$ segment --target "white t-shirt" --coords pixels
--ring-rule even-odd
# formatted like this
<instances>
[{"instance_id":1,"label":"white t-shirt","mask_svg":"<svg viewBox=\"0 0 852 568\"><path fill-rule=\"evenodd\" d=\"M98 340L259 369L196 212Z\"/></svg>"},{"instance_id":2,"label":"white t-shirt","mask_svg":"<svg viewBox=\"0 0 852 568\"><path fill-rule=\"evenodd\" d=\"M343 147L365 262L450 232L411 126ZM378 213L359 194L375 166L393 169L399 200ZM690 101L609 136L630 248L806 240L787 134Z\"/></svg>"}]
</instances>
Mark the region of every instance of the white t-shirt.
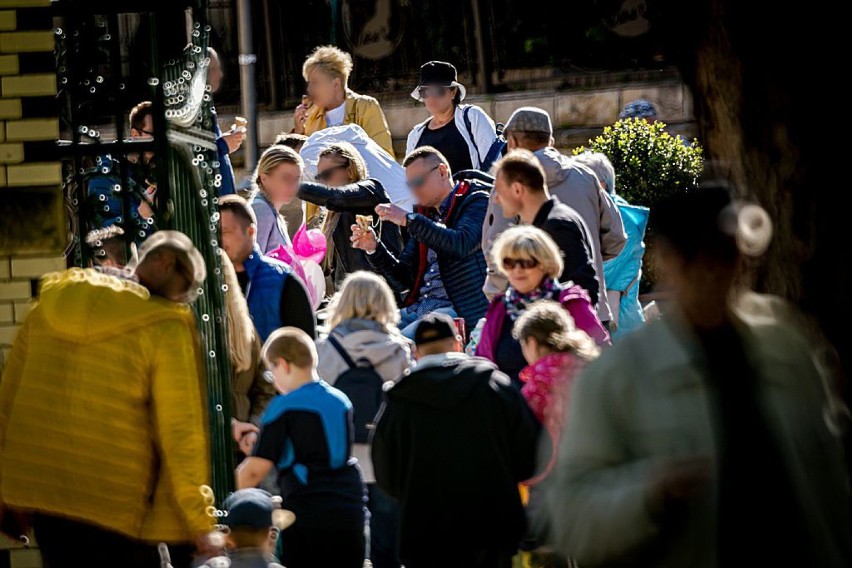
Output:
<instances>
[{"instance_id":1,"label":"white t-shirt","mask_svg":"<svg viewBox=\"0 0 852 568\"><path fill-rule=\"evenodd\" d=\"M338 126L342 125L344 121L345 109L345 100L344 103L337 107L333 109L326 111L326 121L327 127L331 127Z\"/></svg>"}]
</instances>

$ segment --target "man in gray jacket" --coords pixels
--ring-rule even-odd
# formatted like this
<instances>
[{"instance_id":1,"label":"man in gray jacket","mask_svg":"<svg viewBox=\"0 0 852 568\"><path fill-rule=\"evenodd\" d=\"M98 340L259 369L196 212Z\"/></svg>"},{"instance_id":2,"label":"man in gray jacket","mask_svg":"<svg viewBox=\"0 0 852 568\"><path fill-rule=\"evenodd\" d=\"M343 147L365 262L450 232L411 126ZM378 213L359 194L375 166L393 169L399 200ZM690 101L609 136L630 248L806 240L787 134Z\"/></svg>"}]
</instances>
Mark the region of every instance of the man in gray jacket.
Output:
<instances>
[{"instance_id":1,"label":"man in gray jacket","mask_svg":"<svg viewBox=\"0 0 852 568\"><path fill-rule=\"evenodd\" d=\"M605 192L594 174L589 168L562 154L553 147L553 129L549 114L538 107L523 107L516 110L509 119L504 130L510 150L521 148L533 152L545 170L548 191L563 203L576 210L585 222L592 237L593 254L597 276L601 290L606 290L603 267L603 262L616 257L624 247L627 239L620 213L610 196ZM483 249L487 255L495 238L511 224L511 220L504 220L499 204L495 204L495 196L493 190L483 229ZM503 292L506 286L505 280L499 279L489 265L489 276L484 289L487 296L492 297ZM598 315L603 323L611 321L612 315L606 296L602 294L598 303Z\"/></svg>"}]
</instances>

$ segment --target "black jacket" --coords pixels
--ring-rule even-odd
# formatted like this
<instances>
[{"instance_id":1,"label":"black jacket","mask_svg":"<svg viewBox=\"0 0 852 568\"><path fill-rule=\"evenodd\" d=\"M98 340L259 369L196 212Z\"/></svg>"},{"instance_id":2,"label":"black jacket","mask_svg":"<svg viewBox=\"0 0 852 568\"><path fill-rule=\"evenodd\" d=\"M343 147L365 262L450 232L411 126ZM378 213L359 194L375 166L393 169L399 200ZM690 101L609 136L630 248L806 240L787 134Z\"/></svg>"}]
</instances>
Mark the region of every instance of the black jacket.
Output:
<instances>
[{"instance_id":1,"label":"black jacket","mask_svg":"<svg viewBox=\"0 0 852 568\"><path fill-rule=\"evenodd\" d=\"M566 284L570 281L582 287L588 292L593 305L597 305L599 299L600 285L596 273L590 234L585 222L576 210L560 202L556 197L552 197L540 208L532 224L550 235L559 247L563 255L564 267L559 282Z\"/></svg>"},{"instance_id":2,"label":"black jacket","mask_svg":"<svg viewBox=\"0 0 852 568\"><path fill-rule=\"evenodd\" d=\"M481 248L482 227L490 195L482 182L474 180L469 182L461 182L454 187L455 196L445 223L438 223L420 213L407 225L409 240L400 256L396 255L385 246L379 246L374 254L368 256L370 262L388 281L399 295L407 294L405 304L413 304L419 294L426 262L421 244L437 253L440 274L448 296L459 317L464 319L469 333L484 315L489 304L482 290L486 275L487 267Z\"/></svg>"},{"instance_id":3,"label":"black jacket","mask_svg":"<svg viewBox=\"0 0 852 568\"><path fill-rule=\"evenodd\" d=\"M340 218L332 236L334 242L335 260L335 275L344 275L359 270L374 271L364 251L351 247L350 238L352 234L351 227L355 222L355 215L369 215L376 219L375 206L384 203L390 203L390 198L381 183L374 178L338 187L331 187L318 183L302 182L298 195L302 200L324 207L331 211L340 213ZM393 223L386 222L381 225L381 242L391 254L398 255L402 249L402 240L399 226ZM343 279L335 277L336 284Z\"/></svg>"},{"instance_id":4,"label":"black jacket","mask_svg":"<svg viewBox=\"0 0 852 568\"><path fill-rule=\"evenodd\" d=\"M512 387L508 378L485 359L462 357L448 360L444 364L417 368L390 389L373 436L372 455L377 482L382 489L399 500L401 507L401 550L403 560L424 557L438 547L515 551L525 532L525 518L517 484L533 475L540 427L520 393Z\"/></svg>"}]
</instances>

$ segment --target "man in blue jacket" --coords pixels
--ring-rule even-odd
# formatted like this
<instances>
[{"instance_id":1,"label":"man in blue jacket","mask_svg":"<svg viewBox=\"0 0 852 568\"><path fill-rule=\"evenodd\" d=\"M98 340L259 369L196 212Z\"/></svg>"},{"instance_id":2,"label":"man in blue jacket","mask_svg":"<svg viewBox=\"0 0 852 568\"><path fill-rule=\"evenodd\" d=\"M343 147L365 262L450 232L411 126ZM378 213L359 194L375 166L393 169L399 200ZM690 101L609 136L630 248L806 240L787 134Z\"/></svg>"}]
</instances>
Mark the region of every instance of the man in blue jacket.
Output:
<instances>
[{"instance_id":1,"label":"man in blue jacket","mask_svg":"<svg viewBox=\"0 0 852 568\"><path fill-rule=\"evenodd\" d=\"M405 298L400 325L404 335L412 337L417 320L429 313L437 312L464 319L468 331L473 329L488 307L488 302L482 290L487 268L481 245L482 228L489 199L489 190L474 179L454 183L447 159L433 147L423 146L410 153L403 161L408 185L419 205L413 213L393 204L379 204L375 211L382 221L388 221L408 229L409 240L399 259L377 242L375 233L353 225L353 246L366 251L371 265L386 278L391 286L405 286L403 290L395 290Z\"/></svg>"},{"instance_id":2,"label":"man in blue jacket","mask_svg":"<svg viewBox=\"0 0 852 568\"><path fill-rule=\"evenodd\" d=\"M222 246L234 266L242 290L246 298L250 314L261 341L265 341L274 330L287 326L297 327L312 337L316 336L316 320L308 294L300 279L293 275L289 266L281 261L263 255L256 241L257 221L253 211L244 199L236 195L229 195L219 199Z\"/></svg>"}]
</instances>

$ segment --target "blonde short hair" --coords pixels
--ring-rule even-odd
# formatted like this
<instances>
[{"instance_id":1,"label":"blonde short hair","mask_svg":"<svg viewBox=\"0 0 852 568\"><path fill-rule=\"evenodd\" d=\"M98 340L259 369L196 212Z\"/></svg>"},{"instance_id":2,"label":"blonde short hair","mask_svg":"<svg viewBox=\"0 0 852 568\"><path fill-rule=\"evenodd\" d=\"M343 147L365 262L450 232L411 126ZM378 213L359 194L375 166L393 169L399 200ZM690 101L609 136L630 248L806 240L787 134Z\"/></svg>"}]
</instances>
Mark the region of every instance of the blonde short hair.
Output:
<instances>
[{"instance_id":1,"label":"blonde short hair","mask_svg":"<svg viewBox=\"0 0 852 568\"><path fill-rule=\"evenodd\" d=\"M302 70L304 79L307 81L311 71L315 69L319 69L324 73L334 78L340 78L344 87L347 86L349 77L353 68L352 56L336 47L330 45L317 47L305 61Z\"/></svg>"},{"instance_id":2,"label":"blonde short hair","mask_svg":"<svg viewBox=\"0 0 852 568\"><path fill-rule=\"evenodd\" d=\"M304 162L300 155L290 147L278 145L272 145L260 157L252 177L252 181L253 191L256 193L263 190L262 184L260 180L262 174L268 175L279 166L283 164L292 164L298 166L301 171L304 171Z\"/></svg>"},{"instance_id":3,"label":"blonde short hair","mask_svg":"<svg viewBox=\"0 0 852 568\"><path fill-rule=\"evenodd\" d=\"M273 332L264 344L262 351L262 358L267 365L272 365L279 359L283 359L293 366L305 369L312 369L316 367L318 358L313 338L302 330L294 327L284 327Z\"/></svg>"},{"instance_id":4,"label":"blonde short hair","mask_svg":"<svg viewBox=\"0 0 852 568\"><path fill-rule=\"evenodd\" d=\"M509 228L500 235L494 244L492 251L494 265L503 275L507 274L501 263L504 258L523 259L533 259L538 261L539 265L548 277L557 278L561 275L564 265L560 249L549 235L536 227L527 225Z\"/></svg>"},{"instance_id":5,"label":"blonde short hair","mask_svg":"<svg viewBox=\"0 0 852 568\"><path fill-rule=\"evenodd\" d=\"M332 329L344 321L350 319L363 319L376 321L388 331L393 331L399 321L399 314L394 296L389 286L383 278L373 273L365 271L358 271L348 275L343 282L340 290L332 299L329 308L330 315L327 326Z\"/></svg>"}]
</instances>

